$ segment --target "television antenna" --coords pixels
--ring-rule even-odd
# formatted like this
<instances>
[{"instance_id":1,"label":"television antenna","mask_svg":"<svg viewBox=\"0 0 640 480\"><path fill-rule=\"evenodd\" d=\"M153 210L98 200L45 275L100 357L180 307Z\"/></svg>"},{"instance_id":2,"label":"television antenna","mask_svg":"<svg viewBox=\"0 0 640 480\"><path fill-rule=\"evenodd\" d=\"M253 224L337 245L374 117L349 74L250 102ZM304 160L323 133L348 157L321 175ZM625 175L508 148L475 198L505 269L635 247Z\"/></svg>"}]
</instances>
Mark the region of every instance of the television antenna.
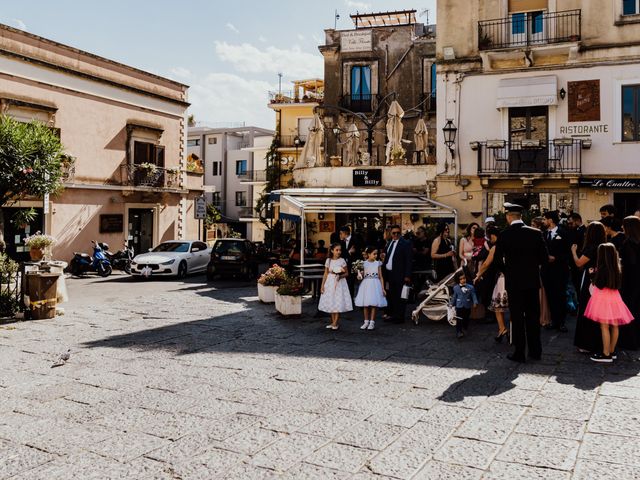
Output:
<instances>
[{"instance_id":1,"label":"television antenna","mask_svg":"<svg viewBox=\"0 0 640 480\"><path fill-rule=\"evenodd\" d=\"M421 17L425 16L426 18L425 24L429 25L429 19L430 9L424 9L420 11L419 16Z\"/></svg>"}]
</instances>

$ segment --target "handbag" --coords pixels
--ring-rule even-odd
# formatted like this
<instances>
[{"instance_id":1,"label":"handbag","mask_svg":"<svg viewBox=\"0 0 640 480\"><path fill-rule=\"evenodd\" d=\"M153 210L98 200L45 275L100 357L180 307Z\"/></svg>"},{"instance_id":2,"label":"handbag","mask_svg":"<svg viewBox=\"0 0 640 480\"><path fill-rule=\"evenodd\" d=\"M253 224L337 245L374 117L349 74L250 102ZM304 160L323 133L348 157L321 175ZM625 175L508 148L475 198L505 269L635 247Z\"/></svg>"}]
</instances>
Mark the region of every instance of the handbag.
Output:
<instances>
[{"instance_id":1,"label":"handbag","mask_svg":"<svg viewBox=\"0 0 640 480\"><path fill-rule=\"evenodd\" d=\"M411 287L408 285L403 285L403 287L401 293L401 299L406 300L408 300L410 295Z\"/></svg>"}]
</instances>

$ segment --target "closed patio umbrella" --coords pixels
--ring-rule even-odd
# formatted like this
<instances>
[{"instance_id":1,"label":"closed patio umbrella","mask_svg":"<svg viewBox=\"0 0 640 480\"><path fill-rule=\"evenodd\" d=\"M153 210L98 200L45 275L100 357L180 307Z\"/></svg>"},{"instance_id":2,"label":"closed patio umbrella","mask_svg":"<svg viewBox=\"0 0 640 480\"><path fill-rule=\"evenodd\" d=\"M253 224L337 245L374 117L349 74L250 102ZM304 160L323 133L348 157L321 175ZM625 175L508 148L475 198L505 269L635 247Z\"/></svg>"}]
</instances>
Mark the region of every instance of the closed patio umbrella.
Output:
<instances>
[{"instance_id":1,"label":"closed patio umbrella","mask_svg":"<svg viewBox=\"0 0 640 480\"><path fill-rule=\"evenodd\" d=\"M402 119L404 115L404 112L398 102L394 100L389 108L388 119L386 126L388 142L386 149L386 164L391 164L391 153L394 148L398 147L402 148L402 142L403 128Z\"/></svg>"},{"instance_id":2,"label":"closed patio umbrella","mask_svg":"<svg viewBox=\"0 0 640 480\"><path fill-rule=\"evenodd\" d=\"M427 157L428 133L427 126L424 119L420 118L417 123L416 127L414 131L414 139L416 152L421 152L419 157L426 159Z\"/></svg>"},{"instance_id":3,"label":"closed patio umbrella","mask_svg":"<svg viewBox=\"0 0 640 480\"><path fill-rule=\"evenodd\" d=\"M343 153L343 161L345 166L350 166L358 164L358 154L360 146L360 133L355 123L351 123L348 128L346 134L346 141L344 142Z\"/></svg>"},{"instance_id":4,"label":"closed patio umbrella","mask_svg":"<svg viewBox=\"0 0 640 480\"><path fill-rule=\"evenodd\" d=\"M297 163L296 168L312 167L323 164L322 157L322 146L324 134L324 128L321 120L318 114L314 114L313 122L309 129L308 137Z\"/></svg>"}]
</instances>

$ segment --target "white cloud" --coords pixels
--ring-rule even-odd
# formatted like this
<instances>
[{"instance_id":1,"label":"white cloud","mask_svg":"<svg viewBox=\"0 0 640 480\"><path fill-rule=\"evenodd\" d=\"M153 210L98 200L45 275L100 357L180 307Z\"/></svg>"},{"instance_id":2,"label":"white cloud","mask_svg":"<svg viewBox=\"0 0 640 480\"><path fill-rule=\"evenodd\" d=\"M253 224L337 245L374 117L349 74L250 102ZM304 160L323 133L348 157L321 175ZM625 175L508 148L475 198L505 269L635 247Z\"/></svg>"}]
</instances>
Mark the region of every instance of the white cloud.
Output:
<instances>
[{"instance_id":1,"label":"white cloud","mask_svg":"<svg viewBox=\"0 0 640 480\"><path fill-rule=\"evenodd\" d=\"M232 23L228 22L226 25L227 28L233 32L237 34L241 33L240 32Z\"/></svg>"},{"instance_id":2,"label":"white cloud","mask_svg":"<svg viewBox=\"0 0 640 480\"><path fill-rule=\"evenodd\" d=\"M232 64L239 72L252 73L272 73L283 72L289 77L313 77L322 76L323 70L323 57L319 54L314 54L302 51L299 47L295 46L289 49L281 49L271 46L261 49L251 44L246 43L234 45L226 42L215 42L215 49L218 56L221 60Z\"/></svg>"},{"instance_id":3,"label":"white cloud","mask_svg":"<svg viewBox=\"0 0 640 480\"><path fill-rule=\"evenodd\" d=\"M261 35L258 38L259 41L263 43L266 43L267 42L267 38Z\"/></svg>"},{"instance_id":4,"label":"white cloud","mask_svg":"<svg viewBox=\"0 0 640 480\"><path fill-rule=\"evenodd\" d=\"M191 77L191 72L189 69L180 66L173 68L170 70L170 74L174 77L176 77L182 79L186 79Z\"/></svg>"},{"instance_id":5,"label":"white cloud","mask_svg":"<svg viewBox=\"0 0 640 480\"><path fill-rule=\"evenodd\" d=\"M209 122L233 122L244 121L247 125L251 124L266 128L274 128L275 122L274 112L267 107L269 90L276 90L277 87L261 80L254 80L227 73L212 73L203 78L195 78L190 82L189 99L191 106L189 112L193 114L198 121Z\"/></svg>"},{"instance_id":6,"label":"white cloud","mask_svg":"<svg viewBox=\"0 0 640 480\"><path fill-rule=\"evenodd\" d=\"M27 30L27 27L25 23L20 19L12 19L13 22L15 26L15 28L22 30Z\"/></svg>"},{"instance_id":7,"label":"white cloud","mask_svg":"<svg viewBox=\"0 0 640 480\"><path fill-rule=\"evenodd\" d=\"M369 3L359 1L349 0L345 0L345 2L346 6L350 8L354 8L360 11L372 10L371 9L372 5Z\"/></svg>"}]
</instances>

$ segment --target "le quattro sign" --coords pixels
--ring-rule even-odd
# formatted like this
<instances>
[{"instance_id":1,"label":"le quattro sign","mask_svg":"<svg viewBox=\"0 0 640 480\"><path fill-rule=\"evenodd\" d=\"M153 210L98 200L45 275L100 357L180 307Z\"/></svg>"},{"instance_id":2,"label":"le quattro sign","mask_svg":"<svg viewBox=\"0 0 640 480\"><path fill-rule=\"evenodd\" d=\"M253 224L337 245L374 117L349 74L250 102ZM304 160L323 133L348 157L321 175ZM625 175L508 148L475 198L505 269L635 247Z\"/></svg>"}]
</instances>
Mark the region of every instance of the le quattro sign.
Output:
<instances>
[{"instance_id":1,"label":"le quattro sign","mask_svg":"<svg viewBox=\"0 0 640 480\"><path fill-rule=\"evenodd\" d=\"M587 187L605 189L640 189L640 179L609 178L598 178L594 179L580 179L580 186Z\"/></svg>"},{"instance_id":2,"label":"le quattro sign","mask_svg":"<svg viewBox=\"0 0 640 480\"><path fill-rule=\"evenodd\" d=\"M195 200L194 209L194 213L195 219L202 220L206 219L206 199L203 197L196 197Z\"/></svg>"}]
</instances>

